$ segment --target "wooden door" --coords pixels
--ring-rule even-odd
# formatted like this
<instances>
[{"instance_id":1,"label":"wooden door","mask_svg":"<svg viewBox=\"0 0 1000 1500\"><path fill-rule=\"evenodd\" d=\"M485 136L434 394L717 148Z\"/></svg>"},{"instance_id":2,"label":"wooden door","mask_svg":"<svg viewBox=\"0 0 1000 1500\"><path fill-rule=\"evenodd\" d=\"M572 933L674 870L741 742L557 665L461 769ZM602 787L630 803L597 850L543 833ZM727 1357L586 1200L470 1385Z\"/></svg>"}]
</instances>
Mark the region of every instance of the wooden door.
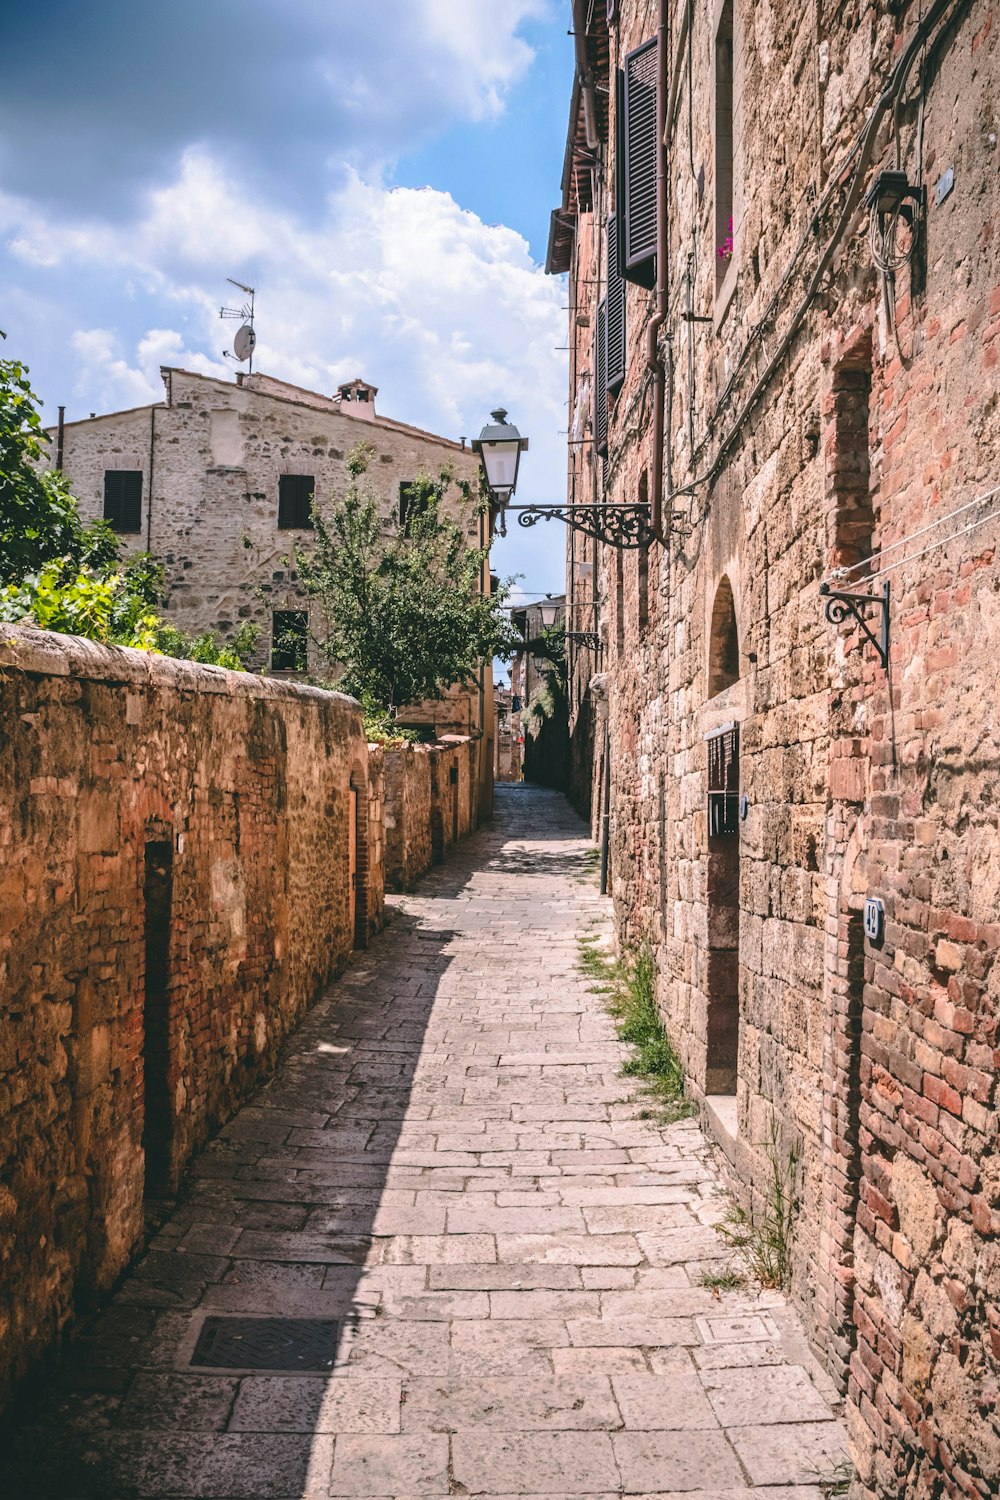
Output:
<instances>
[{"instance_id":1,"label":"wooden door","mask_svg":"<svg viewBox=\"0 0 1000 1500\"><path fill-rule=\"evenodd\" d=\"M349 819L348 842L349 866L349 930L353 947L355 940L357 917L357 839L358 791L351 787L349 797Z\"/></svg>"}]
</instances>

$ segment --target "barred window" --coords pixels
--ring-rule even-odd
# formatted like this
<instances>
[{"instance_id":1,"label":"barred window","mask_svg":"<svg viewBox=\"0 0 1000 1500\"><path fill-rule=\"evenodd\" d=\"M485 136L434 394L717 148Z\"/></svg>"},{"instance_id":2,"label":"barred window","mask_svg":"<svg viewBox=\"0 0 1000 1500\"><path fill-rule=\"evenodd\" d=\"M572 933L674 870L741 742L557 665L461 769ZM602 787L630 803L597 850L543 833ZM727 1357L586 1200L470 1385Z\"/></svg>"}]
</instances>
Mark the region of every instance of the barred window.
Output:
<instances>
[{"instance_id":1,"label":"barred window","mask_svg":"<svg viewBox=\"0 0 1000 1500\"><path fill-rule=\"evenodd\" d=\"M739 725L731 725L712 734L708 739L708 809L710 838L738 833L739 819Z\"/></svg>"}]
</instances>

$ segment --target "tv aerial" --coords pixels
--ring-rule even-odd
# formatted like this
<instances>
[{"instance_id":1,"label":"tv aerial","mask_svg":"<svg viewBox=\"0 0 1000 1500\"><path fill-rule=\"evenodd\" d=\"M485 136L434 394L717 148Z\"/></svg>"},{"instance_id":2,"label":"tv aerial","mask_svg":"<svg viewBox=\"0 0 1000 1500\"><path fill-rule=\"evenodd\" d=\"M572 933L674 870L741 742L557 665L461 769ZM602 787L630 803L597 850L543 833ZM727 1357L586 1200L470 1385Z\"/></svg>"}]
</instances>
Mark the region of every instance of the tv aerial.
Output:
<instances>
[{"instance_id":1,"label":"tv aerial","mask_svg":"<svg viewBox=\"0 0 1000 1500\"><path fill-rule=\"evenodd\" d=\"M241 326L234 336L232 353L224 350L224 357L233 358L240 363L249 362L249 373L252 373L253 355L256 343L256 336L253 324L255 288L226 277L227 281L245 294L248 299L241 307L220 307L220 319L241 320Z\"/></svg>"}]
</instances>

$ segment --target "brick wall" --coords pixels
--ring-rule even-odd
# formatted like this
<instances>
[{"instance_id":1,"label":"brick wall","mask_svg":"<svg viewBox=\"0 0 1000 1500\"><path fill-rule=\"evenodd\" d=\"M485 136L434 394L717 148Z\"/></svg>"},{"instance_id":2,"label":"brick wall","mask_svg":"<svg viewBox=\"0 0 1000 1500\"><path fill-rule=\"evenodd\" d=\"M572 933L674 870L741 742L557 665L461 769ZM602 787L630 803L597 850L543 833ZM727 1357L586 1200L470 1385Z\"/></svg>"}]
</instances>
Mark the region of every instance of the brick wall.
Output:
<instances>
[{"instance_id":1,"label":"brick wall","mask_svg":"<svg viewBox=\"0 0 1000 1500\"><path fill-rule=\"evenodd\" d=\"M927 189L926 225L912 267L899 270L888 309L869 245L867 215L850 213L837 253L771 378L764 377L837 217L845 189L837 169L931 6L855 4L831 8L734 5L733 259L720 265L716 227L716 40L726 7L672 8L668 319L659 351L670 358L664 471L678 491L668 543L640 559L601 548L597 572L611 711L612 885L619 938L654 948L660 1002L707 1123L726 1149L740 1196L759 1207L767 1191L772 1128L781 1160L798 1150L792 1288L817 1347L847 1391L862 1491L877 1496L993 1495L1000 1485L997 1062L1000 861L997 857L1000 520L965 536L941 519L1000 481L996 383L1000 322L996 219L998 28L990 0L946 7L951 20L917 56L898 116L902 166ZM592 428L571 432L570 488L635 502L650 467L649 375L643 346L652 302L645 288L628 285L626 383L611 403L608 459L590 463ZM586 373L615 178L613 130L603 151L594 213L580 213L569 295L573 360ZM877 563L870 588L891 582L889 672L857 629L828 623L818 585L833 570L906 540ZM708 823L708 736L736 724L746 813L735 833L713 837ZM612 66L651 35L653 7L625 0L609 39ZM577 794L587 773L590 655L573 682ZM862 186L896 162L892 130L884 120ZM866 895L885 902L884 946L867 942L861 921ZM589 542L572 543L569 575L580 580ZM586 419L586 381L581 377L573 410ZM594 756L592 798L597 806L603 762Z\"/></svg>"},{"instance_id":2,"label":"brick wall","mask_svg":"<svg viewBox=\"0 0 1000 1500\"><path fill-rule=\"evenodd\" d=\"M374 827L381 813L378 756L369 757L357 704L339 695L5 625L0 660L0 974L0 1406L16 1381L54 1347L76 1308L108 1289L142 1239L144 1195L169 1192L192 1153L273 1065L282 1041L356 940L349 923L348 813L350 785L360 788ZM378 850L372 846L360 929L380 924Z\"/></svg>"}]
</instances>

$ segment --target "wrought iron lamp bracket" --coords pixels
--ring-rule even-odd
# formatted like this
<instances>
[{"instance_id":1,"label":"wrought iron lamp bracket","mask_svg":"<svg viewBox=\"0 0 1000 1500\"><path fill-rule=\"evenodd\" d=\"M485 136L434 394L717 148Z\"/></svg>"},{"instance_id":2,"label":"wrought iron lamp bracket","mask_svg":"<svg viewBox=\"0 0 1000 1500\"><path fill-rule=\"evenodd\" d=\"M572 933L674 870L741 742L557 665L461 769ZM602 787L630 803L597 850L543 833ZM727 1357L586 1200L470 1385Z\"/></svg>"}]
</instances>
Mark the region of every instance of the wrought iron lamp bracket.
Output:
<instances>
[{"instance_id":1,"label":"wrought iron lamp bracket","mask_svg":"<svg viewBox=\"0 0 1000 1500\"><path fill-rule=\"evenodd\" d=\"M575 632L566 632L565 639L595 652L600 651L602 643L600 635L596 632L590 631L577 631Z\"/></svg>"},{"instance_id":2,"label":"wrought iron lamp bracket","mask_svg":"<svg viewBox=\"0 0 1000 1500\"><path fill-rule=\"evenodd\" d=\"M542 520L561 520L573 530L585 533L606 545L623 549L640 549L657 539L651 526L649 507L641 504L613 504L599 505L574 503L562 505L538 504L508 505L500 512L500 534L505 535L505 511L516 512L519 525L528 529Z\"/></svg>"},{"instance_id":3,"label":"wrought iron lamp bracket","mask_svg":"<svg viewBox=\"0 0 1000 1500\"><path fill-rule=\"evenodd\" d=\"M825 598L825 616L829 622L839 625L850 617L856 622L865 637L874 647L878 654L883 669L888 669L889 659L889 613L890 583L885 580L881 593L873 594L836 590L828 583L820 583L820 592ZM873 631L864 613L873 608L879 611L878 632Z\"/></svg>"}]
</instances>

